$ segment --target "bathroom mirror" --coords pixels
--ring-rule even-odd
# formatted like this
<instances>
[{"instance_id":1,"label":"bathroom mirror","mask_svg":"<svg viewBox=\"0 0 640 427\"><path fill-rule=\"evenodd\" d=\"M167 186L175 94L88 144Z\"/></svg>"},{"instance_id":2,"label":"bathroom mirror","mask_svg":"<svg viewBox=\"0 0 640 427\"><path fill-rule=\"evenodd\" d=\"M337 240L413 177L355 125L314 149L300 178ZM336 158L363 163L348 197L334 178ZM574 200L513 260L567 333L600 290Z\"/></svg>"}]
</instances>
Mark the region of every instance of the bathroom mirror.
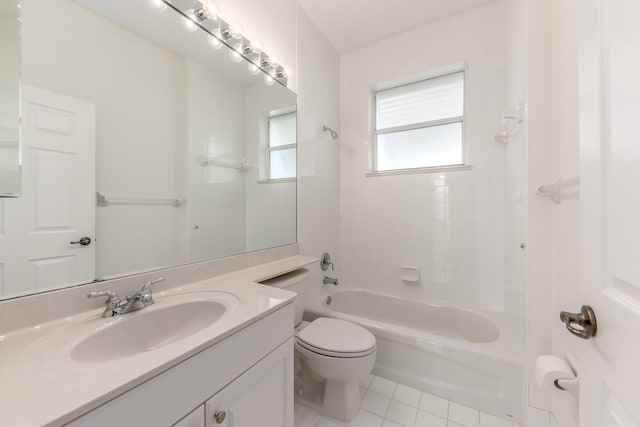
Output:
<instances>
[{"instance_id":1,"label":"bathroom mirror","mask_svg":"<svg viewBox=\"0 0 640 427\"><path fill-rule=\"evenodd\" d=\"M165 268L294 243L296 239L295 123L296 95L254 68L244 58L231 58L228 47L216 45L204 31L188 24L178 12L158 1L136 0L21 0L22 101L22 193L17 199L0 199L0 291L7 297Z\"/></svg>"},{"instance_id":2,"label":"bathroom mirror","mask_svg":"<svg viewBox=\"0 0 640 427\"><path fill-rule=\"evenodd\" d=\"M0 197L17 197L20 191L20 161L19 138L19 103L20 69L20 9L15 1L2 1L0 5L0 135Z\"/></svg>"}]
</instances>

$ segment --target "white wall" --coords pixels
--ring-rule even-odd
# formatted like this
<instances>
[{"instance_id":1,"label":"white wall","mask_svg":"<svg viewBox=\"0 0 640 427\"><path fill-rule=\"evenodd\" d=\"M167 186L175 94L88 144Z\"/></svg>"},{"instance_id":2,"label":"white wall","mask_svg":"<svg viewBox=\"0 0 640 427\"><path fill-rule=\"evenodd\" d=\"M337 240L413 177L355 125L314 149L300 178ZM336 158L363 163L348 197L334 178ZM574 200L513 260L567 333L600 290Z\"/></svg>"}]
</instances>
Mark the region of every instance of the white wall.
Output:
<instances>
[{"instance_id":1,"label":"white wall","mask_svg":"<svg viewBox=\"0 0 640 427\"><path fill-rule=\"evenodd\" d=\"M22 1L23 25L23 82L90 102L96 105L97 191L110 195L147 197L177 194L175 179L176 142L186 140L185 129L176 124L175 118L184 114L185 66L181 58L127 31L69 0L35 1ZM171 207L120 207L97 208L97 223L96 238L100 241L96 253L97 276L138 269L142 266L173 265L180 255L179 209ZM154 152L155 163L148 164L149 152Z\"/></svg>"},{"instance_id":2,"label":"white wall","mask_svg":"<svg viewBox=\"0 0 640 427\"><path fill-rule=\"evenodd\" d=\"M339 56L301 8L298 8L298 68L299 72L298 89L298 240L302 254L319 257L325 251L330 253L336 266L335 271L321 272L318 264L313 265L310 270L312 274L308 298L315 298L331 285L322 285L323 273L341 279L345 267L340 254L340 149L343 139L333 140L321 130L323 125L337 130L339 121Z\"/></svg>"},{"instance_id":3,"label":"white wall","mask_svg":"<svg viewBox=\"0 0 640 427\"><path fill-rule=\"evenodd\" d=\"M536 384L534 375L535 361L538 356L551 353L551 338L550 333L553 317L551 310L552 250L551 228L552 224L552 201L536 195L536 185L547 183L553 179L551 164L552 148L552 83L553 79L551 66L552 54L551 0L546 0L528 1L527 20L529 35L529 66L528 71L529 113L527 199L527 216L528 220L527 243L527 367L529 405L550 411L550 392L540 390Z\"/></svg>"},{"instance_id":4,"label":"white wall","mask_svg":"<svg viewBox=\"0 0 640 427\"><path fill-rule=\"evenodd\" d=\"M341 61L341 217L342 275L347 286L361 287L413 297L434 298L502 310L511 310L505 303L504 238L504 197L505 148L491 141L501 124L502 111L506 108L507 1L498 1L471 11L422 27L344 55ZM466 78L467 113L465 128L472 171L373 177L365 177L369 162L371 90L373 85L423 72L465 61L468 67ZM404 264L421 268L421 281L417 284L404 284L399 278L399 270Z\"/></svg>"},{"instance_id":5,"label":"white wall","mask_svg":"<svg viewBox=\"0 0 640 427\"><path fill-rule=\"evenodd\" d=\"M553 82L552 113L553 117L552 138L552 177L572 178L579 175L578 86L578 42L579 26L574 2L568 0L554 0L552 9L553 19L553 53L552 64ZM559 320L558 313L563 310L576 312L586 302L580 299L583 294L580 281L580 229L579 195L575 193L563 198L560 204L552 206L552 246L551 334L552 354L563 358L570 352L579 355L581 340L570 334ZM569 393L551 390L551 409L560 427L578 427L578 399Z\"/></svg>"},{"instance_id":6,"label":"white wall","mask_svg":"<svg viewBox=\"0 0 640 427\"><path fill-rule=\"evenodd\" d=\"M535 195L535 186L559 178L571 178L579 175L578 112L578 73L577 18L574 5L570 0L528 2L530 45L529 91L531 100L529 146L528 225L529 231L527 287L528 323L527 361L528 365L529 405L551 411L559 427L574 427L578 425L578 400L570 394L553 389L540 390L535 382L534 375L535 359L544 353L566 358L567 353L579 354L579 340L567 332L558 315L561 310L577 311L584 301L578 301L576 295L580 295L579 196L575 194L564 197L559 205Z\"/></svg>"}]
</instances>

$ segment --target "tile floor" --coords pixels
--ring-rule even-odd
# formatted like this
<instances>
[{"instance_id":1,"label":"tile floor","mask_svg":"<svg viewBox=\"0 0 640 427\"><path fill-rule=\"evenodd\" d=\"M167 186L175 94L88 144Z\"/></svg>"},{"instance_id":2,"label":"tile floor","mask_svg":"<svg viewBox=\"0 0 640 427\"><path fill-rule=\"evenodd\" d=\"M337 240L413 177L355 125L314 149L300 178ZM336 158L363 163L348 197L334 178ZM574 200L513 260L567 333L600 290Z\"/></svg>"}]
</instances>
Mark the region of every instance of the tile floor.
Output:
<instances>
[{"instance_id":1,"label":"tile floor","mask_svg":"<svg viewBox=\"0 0 640 427\"><path fill-rule=\"evenodd\" d=\"M344 422L321 416L311 409L300 404L295 404L294 427L520 427L510 421L499 418L443 398L376 376L371 375L361 383L361 392L364 396L361 410L351 422Z\"/></svg>"}]
</instances>

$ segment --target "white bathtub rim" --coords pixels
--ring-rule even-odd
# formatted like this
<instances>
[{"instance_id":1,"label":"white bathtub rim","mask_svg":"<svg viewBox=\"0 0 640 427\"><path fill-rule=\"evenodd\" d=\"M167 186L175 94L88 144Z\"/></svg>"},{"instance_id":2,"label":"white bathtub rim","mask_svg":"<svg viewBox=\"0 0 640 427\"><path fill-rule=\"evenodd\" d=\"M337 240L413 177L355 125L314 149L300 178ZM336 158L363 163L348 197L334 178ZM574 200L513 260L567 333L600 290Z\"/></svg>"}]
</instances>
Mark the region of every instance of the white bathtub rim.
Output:
<instances>
[{"instance_id":1,"label":"white bathtub rim","mask_svg":"<svg viewBox=\"0 0 640 427\"><path fill-rule=\"evenodd\" d=\"M456 308L482 315L490 319L499 329L499 336L495 341L487 342L472 342L456 339L403 326L331 310L323 302L327 296L346 291L364 292L401 300L408 298L359 288L347 288L316 297L315 301L306 301L305 310L310 318L317 317L332 317L350 321L363 325L373 333L401 343L434 351L443 346L454 348L479 354L488 354L498 359L513 363L522 364L524 359L524 353L518 344L522 340L518 337L513 325L514 315L478 308L452 304L439 301L435 303L429 300L417 300L428 304Z\"/></svg>"}]
</instances>

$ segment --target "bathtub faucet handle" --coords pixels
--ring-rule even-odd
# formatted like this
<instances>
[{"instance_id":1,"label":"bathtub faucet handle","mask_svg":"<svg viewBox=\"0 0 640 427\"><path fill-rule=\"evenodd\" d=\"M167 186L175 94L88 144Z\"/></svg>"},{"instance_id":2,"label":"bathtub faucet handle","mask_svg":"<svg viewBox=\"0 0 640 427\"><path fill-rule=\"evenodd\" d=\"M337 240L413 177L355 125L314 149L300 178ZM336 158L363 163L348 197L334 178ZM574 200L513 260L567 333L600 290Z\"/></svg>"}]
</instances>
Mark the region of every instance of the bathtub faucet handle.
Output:
<instances>
[{"instance_id":1,"label":"bathtub faucet handle","mask_svg":"<svg viewBox=\"0 0 640 427\"><path fill-rule=\"evenodd\" d=\"M334 265L329 254L330 253L324 252L321 257L320 263L321 265L321 269L324 271L328 270L330 264L332 272L334 269Z\"/></svg>"}]
</instances>

